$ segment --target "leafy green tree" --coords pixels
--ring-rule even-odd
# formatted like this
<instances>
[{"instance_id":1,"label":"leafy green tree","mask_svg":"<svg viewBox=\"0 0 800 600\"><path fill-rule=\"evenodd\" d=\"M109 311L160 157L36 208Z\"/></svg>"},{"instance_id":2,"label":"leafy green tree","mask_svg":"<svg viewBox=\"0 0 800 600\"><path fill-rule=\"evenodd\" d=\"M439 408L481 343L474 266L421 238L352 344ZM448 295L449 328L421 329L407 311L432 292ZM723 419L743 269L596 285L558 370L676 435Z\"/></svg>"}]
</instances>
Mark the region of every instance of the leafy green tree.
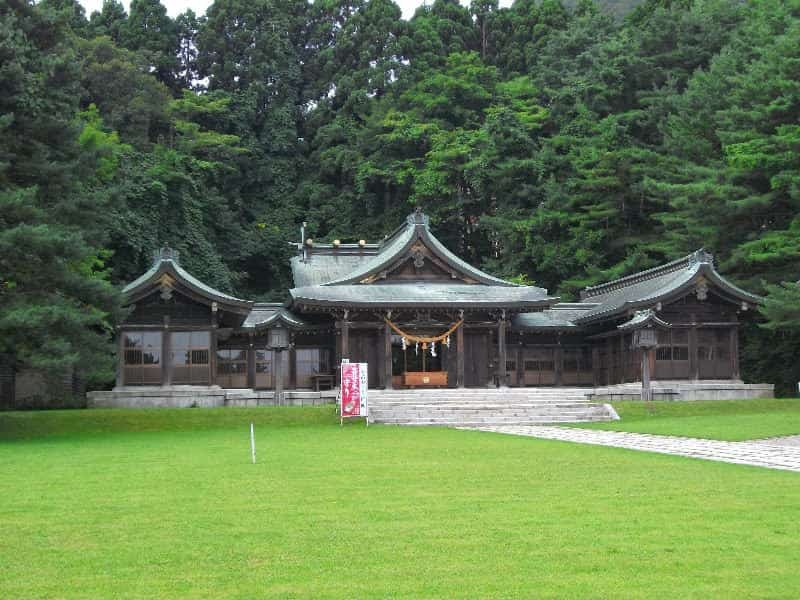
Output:
<instances>
[{"instance_id":1,"label":"leafy green tree","mask_svg":"<svg viewBox=\"0 0 800 600\"><path fill-rule=\"evenodd\" d=\"M154 71L157 79L170 88L175 88L178 84L177 72L179 67L177 58L178 48L178 30L176 25L168 15L164 6L159 0L131 0L129 15L122 28L122 44L127 48L140 54Z\"/></svg>"},{"instance_id":2,"label":"leafy green tree","mask_svg":"<svg viewBox=\"0 0 800 600\"><path fill-rule=\"evenodd\" d=\"M0 3L0 51L4 57L0 74L0 182L0 352L10 353L24 366L40 368L57 378L72 372L94 381L109 377L112 370L111 323L117 304L117 295L107 279L104 263L105 253L95 245L101 232L91 226L94 214L102 209L92 194L84 195L80 177L88 173L79 160L79 123L73 118L77 110L78 86L77 62L66 24L59 13L21 1Z\"/></svg>"},{"instance_id":3,"label":"leafy green tree","mask_svg":"<svg viewBox=\"0 0 800 600\"><path fill-rule=\"evenodd\" d=\"M123 5L116 0L104 0L100 11L94 11L90 17L88 29L88 37L96 37L105 36L111 39L115 44L120 45L123 43L123 32L125 28L127 18L127 14Z\"/></svg>"},{"instance_id":4,"label":"leafy green tree","mask_svg":"<svg viewBox=\"0 0 800 600\"><path fill-rule=\"evenodd\" d=\"M39 6L43 9L62 15L71 31L80 36L84 36L87 34L88 22L86 16L85 9L78 0L41 0Z\"/></svg>"},{"instance_id":5,"label":"leafy green tree","mask_svg":"<svg viewBox=\"0 0 800 600\"><path fill-rule=\"evenodd\" d=\"M178 56L179 66L176 75L176 83L184 89L193 89L199 85L199 74L197 62L198 53L197 42L197 37L203 18L198 18L190 8L175 19L175 26L178 39Z\"/></svg>"},{"instance_id":6,"label":"leafy green tree","mask_svg":"<svg viewBox=\"0 0 800 600\"><path fill-rule=\"evenodd\" d=\"M761 309L762 313L767 320L765 327L775 330L794 330L800 332L800 283L795 282L779 285L773 285L767 286L768 295Z\"/></svg>"},{"instance_id":7,"label":"leafy green tree","mask_svg":"<svg viewBox=\"0 0 800 600\"><path fill-rule=\"evenodd\" d=\"M92 40L82 41L79 46L81 65L82 103L84 107L94 104L98 109L106 126L120 134L122 140L139 148L145 149L170 135L168 107L171 96L169 90L149 73L149 63L139 55L114 45L110 38L100 37Z\"/></svg>"}]
</instances>

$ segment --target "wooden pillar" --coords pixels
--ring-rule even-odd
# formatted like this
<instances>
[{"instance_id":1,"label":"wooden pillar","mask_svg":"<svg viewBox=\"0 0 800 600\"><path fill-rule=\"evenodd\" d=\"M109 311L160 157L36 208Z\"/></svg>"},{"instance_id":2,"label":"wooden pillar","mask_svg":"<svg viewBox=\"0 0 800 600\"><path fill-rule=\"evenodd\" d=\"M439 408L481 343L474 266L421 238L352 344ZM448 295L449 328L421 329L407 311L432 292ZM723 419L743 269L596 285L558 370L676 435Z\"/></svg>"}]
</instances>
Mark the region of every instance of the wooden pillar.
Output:
<instances>
[{"instance_id":1,"label":"wooden pillar","mask_svg":"<svg viewBox=\"0 0 800 600\"><path fill-rule=\"evenodd\" d=\"M612 385L617 383L615 375L616 375L615 370L613 348L613 340L610 336L606 338L607 354L607 360L608 384Z\"/></svg>"},{"instance_id":2,"label":"wooden pillar","mask_svg":"<svg viewBox=\"0 0 800 600\"><path fill-rule=\"evenodd\" d=\"M284 386L283 377L283 365L284 361L283 358L284 350L280 349L276 349L273 351L274 361L274 401L276 405L283 405L283 390Z\"/></svg>"},{"instance_id":3,"label":"wooden pillar","mask_svg":"<svg viewBox=\"0 0 800 600\"><path fill-rule=\"evenodd\" d=\"M642 348L641 353L641 366L642 384L641 399L644 401L648 401L652 399L652 396L650 382L650 355L652 350L646 348Z\"/></svg>"},{"instance_id":4,"label":"wooden pillar","mask_svg":"<svg viewBox=\"0 0 800 600\"><path fill-rule=\"evenodd\" d=\"M554 351L554 386L562 386L563 359L563 348L561 345L561 338L558 334L557 341L557 346Z\"/></svg>"},{"instance_id":5,"label":"wooden pillar","mask_svg":"<svg viewBox=\"0 0 800 600\"><path fill-rule=\"evenodd\" d=\"M253 335L251 333L248 338L247 367L247 387L251 389L255 389L256 385L256 352Z\"/></svg>"},{"instance_id":6,"label":"wooden pillar","mask_svg":"<svg viewBox=\"0 0 800 600\"><path fill-rule=\"evenodd\" d=\"M392 370L392 330L387 322L384 326L384 342L383 346L384 352L384 366L383 370L384 376L384 389L389 390L393 389Z\"/></svg>"},{"instance_id":7,"label":"wooden pillar","mask_svg":"<svg viewBox=\"0 0 800 600\"><path fill-rule=\"evenodd\" d=\"M688 338L689 366L689 378L695 381L699 379L698 339L696 318L695 314L691 314L691 327L689 330Z\"/></svg>"},{"instance_id":8,"label":"wooden pillar","mask_svg":"<svg viewBox=\"0 0 800 600\"><path fill-rule=\"evenodd\" d=\"M296 351L293 338L291 343L288 349L289 377L288 389L293 390L297 389L297 360Z\"/></svg>"},{"instance_id":9,"label":"wooden pillar","mask_svg":"<svg viewBox=\"0 0 800 600\"><path fill-rule=\"evenodd\" d=\"M125 347L124 343L125 339L125 332L118 329L117 332L118 337L117 344L118 349L117 366L115 387L124 387L125 352ZM163 366L163 360L162 362L162 368Z\"/></svg>"},{"instance_id":10,"label":"wooden pillar","mask_svg":"<svg viewBox=\"0 0 800 600\"><path fill-rule=\"evenodd\" d=\"M335 324L333 332L334 334L334 361L332 366L335 380L335 387L340 387L340 376L341 372L340 368L342 352L341 351L341 333L338 320Z\"/></svg>"},{"instance_id":11,"label":"wooden pillar","mask_svg":"<svg viewBox=\"0 0 800 600\"><path fill-rule=\"evenodd\" d=\"M209 384L212 386L216 385L217 377L217 346L218 308L217 303L213 301L211 308L211 319L210 324L211 326L209 338L209 361L208 366L210 371L209 374Z\"/></svg>"},{"instance_id":12,"label":"wooden pillar","mask_svg":"<svg viewBox=\"0 0 800 600\"><path fill-rule=\"evenodd\" d=\"M169 328L169 316L165 315L164 318L164 323L162 331L162 341L161 386L171 386L172 384L173 362L171 349L172 345L171 334Z\"/></svg>"},{"instance_id":13,"label":"wooden pillar","mask_svg":"<svg viewBox=\"0 0 800 600\"><path fill-rule=\"evenodd\" d=\"M524 355L522 341L522 333L519 333L520 341L517 346L516 353L516 387L523 387L524 379Z\"/></svg>"},{"instance_id":14,"label":"wooden pillar","mask_svg":"<svg viewBox=\"0 0 800 600\"><path fill-rule=\"evenodd\" d=\"M456 329L456 335L457 371L456 384L458 388L465 388L465 355L464 332L464 323Z\"/></svg>"},{"instance_id":15,"label":"wooden pillar","mask_svg":"<svg viewBox=\"0 0 800 600\"><path fill-rule=\"evenodd\" d=\"M620 371L620 375L621 383L625 383L627 379L627 361L626 350L624 342L624 333L619 333L619 353Z\"/></svg>"},{"instance_id":16,"label":"wooden pillar","mask_svg":"<svg viewBox=\"0 0 800 600\"><path fill-rule=\"evenodd\" d=\"M340 322L341 326L341 359L350 359L349 336L349 322L347 319L347 311L345 311L344 319Z\"/></svg>"},{"instance_id":17,"label":"wooden pillar","mask_svg":"<svg viewBox=\"0 0 800 600\"><path fill-rule=\"evenodd\" d=\"M500 387L507 387L507 359L506 336L507 322L505 318L505 314L503 314L498 323L498 366L497 370L498 378L498 383Z\"/></svg>"},{"instance_id":18,"label":"wooden pillar","mask_svg":"<svg viewBox=\"0 0 800 600\"><path fill-rule=\"evenodd\" d=\"M737 380L741 379L739 360L739 346L738 342L739 332L738 326L735 326L730 329L730 357L732 369L732 379Z\"/></svg>"},{"instance_id":19,"label":"wooden pillar","mask_svg":"<svg viewBox=\"0 0 800 600\"><path fill-rule=\"evenodd\" d=\"M210 332L209 364L210 372L209 383L213 386L217 384L217 350L218 344L217 333L217 329L216 325L212 325L212 328Z\"/></svg>"},{"instance_id":20,"label":"wooden pillar","mask_svg":"<svg viewBox=\"0 0 800 600\"><path fill-rule=\"evenodd\" d=\"M594 387L598 387L600 384L600 371L601 367L600 362L600 355L598 346L593 344L592 349L592 371L593 383Z\"/></svg>"},{"instance_id":21,"label":"wooden pillar","mask_svg":"<svg viewBox=\"0 0 800 600\"><path fill-rule=\"evenodd\" d=\"M336 382L336 386L340 388L341 378L341 370L340 366L343 359L349 358L349 331L348 312L346 309L342 319L337 321L335 325L336 335L337 333L336 356L335 374Z\"/></svg>"}]
</instances>

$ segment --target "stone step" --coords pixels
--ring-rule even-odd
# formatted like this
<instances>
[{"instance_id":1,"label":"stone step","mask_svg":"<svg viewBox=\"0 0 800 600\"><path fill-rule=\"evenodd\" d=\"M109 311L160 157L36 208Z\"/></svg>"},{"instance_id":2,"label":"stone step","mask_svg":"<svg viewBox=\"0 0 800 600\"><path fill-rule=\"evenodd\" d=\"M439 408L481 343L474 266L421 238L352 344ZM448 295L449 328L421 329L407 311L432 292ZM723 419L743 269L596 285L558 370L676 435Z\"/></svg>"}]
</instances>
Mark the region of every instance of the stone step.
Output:
<instances>
[{"instance_id":1,"label":"stone step","mask_svg":"<svg viewBox=\"0 0 800 600\"><path fill-rule=\"evenodd\" d=\"M583 418L576 418L564 419L552 418L504 419L459 420L437 419L429 419L409 420L397 419L373 421L380 424L411 426L433 426L456 427L479 427L484 426L507 425L521 426L530 425L539 425L561 423L599 422L607 420L606 418L588 416Z\"/></svg>"},{"instance_id":2,"label":"stone step","mask_svg":"<svg viewBox=\"0 0 800 600\"><path fill-rule=\"evenodd\" d=\"M584 406L593 404L585 400L568 398L558 399L486 399L450 399L438 401L432 401L425 399L415 399L393 400L368 398L371 406L395 406L399 407L406 406L479 406L483 405L490 406L560 406L564 405L577 406Z\"/></svg>"},{"instance_id":3,"label":"stone step","mask_svg":"<svg viewBox=\"0 0 800 600\"><path fill-rule=\"evenodd\" d=\"M536 402L555 402L560 401L583 402L591 402L591 400L583 396L577 396L563 395L542 397L532 396L474 396L470 397L450 396L444 396L436 398L413 396L399 396L395 397L375 396L370 393L369 400L374 403L381 402L432 402L479 402L483 401L490 402L507 402L511 401Z\"/></svg>"},{"instance_id":4,"label":"stone step","mask_svg":"<svg viewBox=\"0 0 800 600\"><path fill-rule=\"evenodd\" d=\"M424 416L436 417L447 416L503 416L528 417L551 416L572 416L590 414L608 414L607 410L601 406L582 409L545 410L539 411L515 410L482 410L460 409L434 410L423 410L387 411L370 409L369 413L374 416L388 417L401 416L415 417Z\"/></svg>"},{"instance_id":5,"label":"stone step","mask_svg":"<svg viewBox=\"0 0 800 600\"><path fill-rule=\"evenodd\" d=\"M492 388L396 390L369 390L370 421L380 423L410 425L469 426L479 424L524 425L612 420L613 412L604 405L591 402L587 396L591 388L553 388Z\"/></svg>"},{"instance_id":6,"label":"stone step","mask_svg":"<svg viewBox=\"0 0 800 600\"><path fill-rule=\"evenodd\" d=\"M378 398L392 399L393 398L407 398L411 397L424 398L466 398L487 397L510 398L541 398L564 397L573 397L586 398L586 394L562 392L561 393L543 394L496 394L490 393L472 394L443 393L438 395L426 394L380 394L370 391L368 395Z\"/></svg>"},{"instance_id":7,"label":"stone step","mask_svg":"<svg viewBox=\"0 0 800 600\"><path fill-rule=\"evenodd\" d=\"M402 412L412 412L427 411L431 412L452 411L487 412L498 411L506 411L528 413L582 411L589 410L602 405L578 404L564 404L562 405L543 405L529 406L521 405L517 406L513 405L444 405L440 406L432 405L417 405L395 406L369 405L369 409L373 412L385 412L389 413Z\"/></svg>"},{"instance_id":8,"label":"stone step","mask_svg":"<svg viewBox=\"0 0 800 600\"><path fill-rule=\"evenodd\" d=\"M458 394L466 396L473 394L483 394L487 393L492 394L545 394L559 393L584 394L593 392L593 388L577 388L554 387L550 388L480 388L466 389L448 388L426 389L396 389L392 390L378 389L370 389L371 393L390 395L403 394L435 395L444 394Z\"/></svg>"},{"instance_id":9,"label":"stone step","mask_svg":"<svg viewBox=\"0 0 800 600\"><path fill-rule=\"evenodd\" d=\"M449 406L435 407L425 406L402 408L388 408L377 406L370 406L369 411L374 414L385 414L389 415L402 414L428 414L459 413L480 414L489 413L523 415L532 414L556 414L579 413L594 409L587 406L570 406L530 407L507 407L487 406L481 407L459 406Z\"/></svg>"}]
</instances>

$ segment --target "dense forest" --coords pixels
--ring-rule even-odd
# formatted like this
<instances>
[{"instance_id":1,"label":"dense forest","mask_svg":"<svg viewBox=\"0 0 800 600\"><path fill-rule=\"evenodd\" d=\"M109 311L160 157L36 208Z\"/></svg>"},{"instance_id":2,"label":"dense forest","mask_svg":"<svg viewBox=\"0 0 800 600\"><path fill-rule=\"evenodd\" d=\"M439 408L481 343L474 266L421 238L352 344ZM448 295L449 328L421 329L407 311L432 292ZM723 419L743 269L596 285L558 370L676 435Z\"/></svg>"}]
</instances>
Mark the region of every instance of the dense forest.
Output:
<instances>
[{"instance_id":1,"label":"dense forest","mask_svg":"<svg viewBox=\"0 0 800 600\"><path fill-rule=\"evenodd\" d=\"M202 17L189 11L172 20L159 0L132 0L129 13L114 0L87 17L77 0L0 0L0 350L33 367L76 367L93 382L107 382L112 363L110 339L119 306L119 286L147 269L153 249L167 243L179 250L186 268L215 287L252 299L282 299L290 282L288 260L302 220L314 239L380 239L416 206L430 215L438 236L463 257L500 276L544 286L567 301L583 286L648 267L704 247L715 253L720 271L754 292L768 294L764 323L745 332L744 376L778 383L786 394L800 377L793 357L800 348L800 141L800 0L645 0L628 12L630 2L519 0L502 9L495 0L474 0L468 8L453 0L436 0L405 21L393 0L217 0Z\"/></svg>"}]
</instances>

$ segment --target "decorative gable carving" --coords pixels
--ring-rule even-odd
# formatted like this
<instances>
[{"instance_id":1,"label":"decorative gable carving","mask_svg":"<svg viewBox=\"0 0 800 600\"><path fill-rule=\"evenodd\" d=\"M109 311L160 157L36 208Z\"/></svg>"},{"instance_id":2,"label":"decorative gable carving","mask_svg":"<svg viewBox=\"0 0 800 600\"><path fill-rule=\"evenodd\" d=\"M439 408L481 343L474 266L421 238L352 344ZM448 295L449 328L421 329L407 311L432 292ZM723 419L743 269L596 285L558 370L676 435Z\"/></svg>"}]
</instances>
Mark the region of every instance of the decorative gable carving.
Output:
<instances>
[{"instance_id":1,"label":"decorative gable carving","mask_svg":"<svg viewBox=\"0 0 800 600\"><path fill-rule=\"evenodd\" d=\"M161 300L168 301L172 299L172 297L175 283L175 279L168 274L169 273L164 273L160 278L158 284L158 288L160 291Z\"/></svg>"},{"instance_id":2,"label":"decorative gable carving","mask_svg":"<svg viewBox=\"0 0 800 600\"><path fill-rule=\"evenodd\" d=\"M456 270L440 258L431 248L426 245L422 239L417 239L406 252L394 262L379 272L361 280L360 283L367 284L379 282L383 283L392 281L405 282L423 281L427 282L438 281L450 283L461 281L470 284L478 283L476 280Z\"/></svg>"}]
</instances>

